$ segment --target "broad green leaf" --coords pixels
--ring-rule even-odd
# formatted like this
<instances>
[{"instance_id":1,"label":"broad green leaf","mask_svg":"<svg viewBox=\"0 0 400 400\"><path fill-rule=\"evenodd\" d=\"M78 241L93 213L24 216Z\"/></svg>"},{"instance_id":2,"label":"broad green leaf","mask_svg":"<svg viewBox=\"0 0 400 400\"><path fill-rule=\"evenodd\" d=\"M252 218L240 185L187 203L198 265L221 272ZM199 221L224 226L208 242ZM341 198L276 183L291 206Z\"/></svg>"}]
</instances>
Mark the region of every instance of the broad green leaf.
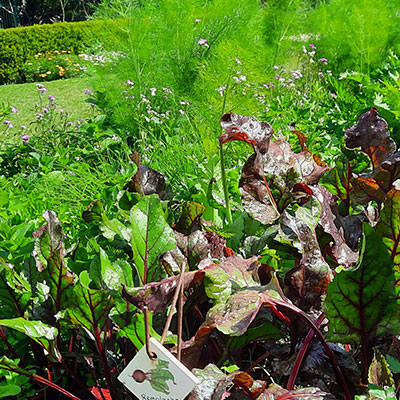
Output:
<instances>
[{"instance_id":1,"label":"broad green leaf","mask_svg":"<svg viewBox=\"0 0 400 400\"><path fill-rule=\"evenodd\" d=\"M176 245L176 241L172 230L165 220L160 201L157 195L154 194L149 196L145 196L139 203L132 208L130 216L132 231L131 245L134 252L134 260L136 268L142 283L146 283L157 275L156 270L159 257L167 251L173 249Z\"/></svg>"},{"instance_id":2,"label":"broad green leaf","mask_svg":"<svg viewBox=\"0 0 400 400\"><path fill-rule=\"evenodd\" d=\"M384 356L380 352L376 351L373 359L369 369L368 379L369 383L384 387L394 386L394 382L392 374L390 370L387 362Z\"/></svg>"},{"instance_id":3,"label":"broad green leaf","mask_svg":"<svg viewBox=\"0 0 400 400\"><path fill-rule=\"evenodd\" d=\"M400 361L393 357L389 355L386 355L386 360L389 366L391 371L396 374L400 373Z\"/></svg>"},{"instance_id":4,"label":"broad green leaf","mask_svg":"<svg viewBox=\"0 0 400 400\"><path fill-rule=\"evenodd\" d=\"M382 237L383 242L386 246L392 260L394 264L396 280L400 277L400 190L393 188L388 194L385 200L379 221L376 226L376 230ZM396 286L400 286L399 282Z\"/></svg>"},{"instance_id":5,"label":"broad green leaf","mask_svg":"<svg viewBox=\"0 0 400 400\"><path fill-rule=\"evenodd\" d=\"M23 275L16 272L13 266L0 261L0 299L3 304L8 306L15 310L15 313L20 315L24 312L32 297L32 289L29 283Z\"/></svg>"},{"instance_id":6,"label":"broad green leaf","mask_svg":"<svg viewBox=\"0 0 400 400\"><path fill-rule=\"evenodd\" d=\"M62 253L64 248L55 249L47 259L47 267L43 270L42 275L50 289L50 296L54 305L56 313L62 309L65 309L67 305L68 288L74 284L75 276L68 268L65 262Z\"/></svg>"},{"instance_id":7,"label":"broad green leaf","mask_svg":"<svg viewBox=\"0 0 400 400\"><path fill-rule=\"evenodd\" d=\"M368 367L373 358L372 347L376 339L385 334L396 334L400 327L394 286L393 263L381 238L371 227L365 224L364 229L365 236L361 248L359 261L355 268L338 273L328 287L328 292L325 305L326 315L329 321L329 331L326 339L334 342L347 343L357 345L361 344L364 357L363 368L363 381L367 381Z\"/></svg>"},{"instance_id":8,"label":"broad green leaf","mask_svg":"<svg viewBox=\"0 0 400 400\"><path fill-rule=\"evenodd\" d=\"M105 213L104 206L99 200L95 200L90 203L88 207L82 214L82 218L87 222L94 222L99 225L99 227L103 234L108 240L113 240L117 234L121 239L122 239L128 242L130 241L130 229L117 219L108 219Z\"/></svg>"},{"instance_id":9,"label":"broad green leaf","mask_svg":"<svg viewBox=\"0 0 400 400\"><path fill-rule=\"evenodd\" d=\"M15 396L21 393L22 390L21 387L17 386L18 385L6 383L5 385L0 385L0 398L6 397L9 396Z\"/></svg>"},{"instance_id":10,"label":"broad green leaf","mask_svg":"<svg viewBox=\"0 0 400 400\"><path fill-rule=\"evenodd\" d=\"M58 334L57 328L47 325L40 321L27 320L23 318L15 318L11 319L0 319L0 325L3 326L14 329L24 334L38 343L49 352L50 355L57 356L54 348L54 342Z\"/></svg>"},{"instance_id":11,"label":"broad green leaf","mask_svg":"<svg viewBox=\"0 0 400 400\"><path fill-rule=\"evenodd\" d=\"M122 289L122 285L130 287L134 286L132 276L132 269L128 263L123 263L111 262L108 257L105 251L100 248L101 277L104 283L109 290L117 293L121 293Z\"/></svg>"},{"instance_id":12,"label":"broad green leaf","mask_svg":"<svg viewBox=\"0 0 400 400\"><path fill-rule=\"evenodd\" d=\"M103 329L110 310L114 305L114 301L109 293L103 290L98 290L89 288L90 282L87 271L83 271L80 276L79 282L75 285L71 291L70 306L67 310L73 324L84 327L88 331L93 333Z\"/></svg>"}]
</instances>

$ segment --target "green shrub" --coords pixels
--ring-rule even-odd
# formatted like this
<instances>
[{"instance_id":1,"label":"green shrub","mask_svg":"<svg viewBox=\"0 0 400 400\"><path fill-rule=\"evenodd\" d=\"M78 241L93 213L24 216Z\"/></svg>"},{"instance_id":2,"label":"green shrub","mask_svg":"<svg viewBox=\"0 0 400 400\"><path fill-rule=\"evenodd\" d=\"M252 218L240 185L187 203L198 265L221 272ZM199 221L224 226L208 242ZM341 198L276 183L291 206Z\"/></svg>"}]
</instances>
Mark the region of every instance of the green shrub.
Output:
<instances>
[{"instance_id":1,"label":"green shrub","mask_svg":"<svg viewBox=\"0 0 400 400\"><path fill-rule=\"evenodd\" d=\"M113 31L119 28L126 23L122 20L106 21L98 21L91 21L37 25L32 26L0 30L0 84L11 83L19 83L24 82L24 76L22 68L25 63L39 53L45 53L56 50L61 51L69 51L75 54L79 54L83 49L96 43L100 43L106 48L108 48L108 38Z\"/></svg>"}]
</instances>

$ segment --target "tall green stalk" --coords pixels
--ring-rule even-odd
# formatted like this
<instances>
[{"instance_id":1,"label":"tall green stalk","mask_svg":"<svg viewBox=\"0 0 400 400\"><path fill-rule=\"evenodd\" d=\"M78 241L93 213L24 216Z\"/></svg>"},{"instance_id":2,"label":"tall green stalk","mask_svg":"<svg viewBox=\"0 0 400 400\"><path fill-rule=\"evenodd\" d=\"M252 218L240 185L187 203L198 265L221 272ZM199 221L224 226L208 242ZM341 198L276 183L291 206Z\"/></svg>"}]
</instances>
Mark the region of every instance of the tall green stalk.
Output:
<instances>
[{"instance_id":1,"label":"tall green stalk","mask_svg":"<svg viewBox=\"0 0 400 400\"><path fill-rule=\"evenodd\" d=\"M225 171L224 156L221 142L220 144L219 142L219 150L221 170L221 175L223 187L224 196L226 209L226 215L229 225L233 222L232 218L230 202L228 190L227 186L226 173ZM226 101L229 88L230 74L229 75L229 76L224 95L223 103L222 108L221 115L223 115L225 111Z\"/></svg>"}]
</instances>

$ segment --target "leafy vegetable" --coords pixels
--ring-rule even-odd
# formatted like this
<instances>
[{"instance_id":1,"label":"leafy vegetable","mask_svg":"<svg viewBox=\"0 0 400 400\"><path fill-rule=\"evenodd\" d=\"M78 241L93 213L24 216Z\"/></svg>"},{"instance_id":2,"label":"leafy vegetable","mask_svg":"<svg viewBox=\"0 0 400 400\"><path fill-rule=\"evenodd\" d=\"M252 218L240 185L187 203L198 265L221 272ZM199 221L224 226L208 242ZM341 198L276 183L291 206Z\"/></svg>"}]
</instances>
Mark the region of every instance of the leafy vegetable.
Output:
<instances>
[{"instance_id":1,"label":"leafy vegetable","mask_svg":"<svg viewBox=\"0 0 400 400\"><path fill-rule=\"evenodd\" d=\"M362 245L359 262L354 268L347 271L342 271L336 275L333 281L329 286L325 305L326 315L329 321L329 330L327 339L331 341L361 345L363 368L362 378L364 383L368 383L368 369L373 357L372 349L377 339L386 334L397 332L399 328L399 324L396 298L394 290L393 264L381 239L368 225L364 225L365 238Z\"/></svg>"}]
</instances>

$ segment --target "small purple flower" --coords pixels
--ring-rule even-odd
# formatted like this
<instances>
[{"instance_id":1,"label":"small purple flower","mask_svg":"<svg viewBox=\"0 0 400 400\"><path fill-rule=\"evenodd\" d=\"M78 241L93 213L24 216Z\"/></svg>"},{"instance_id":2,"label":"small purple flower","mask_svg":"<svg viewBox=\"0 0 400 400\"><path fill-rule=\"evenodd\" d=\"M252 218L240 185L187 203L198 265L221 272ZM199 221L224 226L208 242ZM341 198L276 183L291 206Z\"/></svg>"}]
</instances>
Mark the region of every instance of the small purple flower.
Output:
<instances>
[{"instance_id":1,"label":"small purple flower","mask_svg":"<svg viewBox=\"0 0 400 400\"><path fill-rule=\"evenodd\" d=\"M308 45L313 49L317 49L316 48L315 44L312 43Z\"/></svg>"},{"instance_id":2,"label":"small purple flower","mask_svg":"<svg viewBox=\"0 0 400 400\"><path fill-rule=\"evenodd\" d=\"M324 58L320 58L319 61L325 65L326 65L328 64L328 60L327 59L323 57Z\"/></svg>"},{"instance_id":3,"label":"small purple flower","mask_svg":"<svg viewBox=\"0 0 400 400\"><path fill-rule=\"evenodd\" d=\"M274 65L273 68L275 70L277 70L281 68L279 65Z\"/></svg>"},{"instance_id":4,"label":"small purple flower","mask_svg":"<svg viewBox=\"0 0 400 400\"><path fill-rule=\"evenodd\" d=\"M44 115L42 113L38 112L37 111L36 115L39 120L43 118Z\"/></svg>"},{"instance_id":5,"label":"small purple flower","mask_svg":"<svg viewBox=\"0 0 400 400\"><path fill-rule=\"evenodd\" d=\"M294 70L291 72L294 79L299 79L303 77L303 76L300 70Z\"/></svg>"},{"instance_id":6,"label":"small purple flower","mask_svg":"<svg viewBox=\"0 0 400 400\"><path fill-rule=\"evenodd\" d=\"M48 98L50 101L55 101L56 100L55 96L49 95Z\"/></svg>"},{"instance_id":7,"label":"small purple flower","mask_svg":"<svg viewBox=\"0 0 400 400\"><path fill-rule=\"evenodd\" d=\"M196 18L195 21L195 23L199 23L201 20L198 18Z\"/></svg>"},{"instance_id":8,"label":"small purple flower","mask_svg":"<svg viewBox=\"0 0 400 400\"><path fill-rule=\"evenodd\" d=\"M18 113L18 109L12 106L10 106L11 112L14 113Z\"/></svg>"},{"instance_id":9,"label":"small purple flower","mask_svg":"<svg viewBox=\"0 0 400 400\"><path fill-rule=\"evenodd\" d=\"M134 82L128 79L126 83L130 86L132 87L136 84Z\"/></svg>"},{"instance_id":10,"label":"small purple flower","mask_svg":"<svg viewBox=\"0 0 400 400\"><path fill-rule=\"evenodd\" d=\"M49 112L48 108L44 107L41 108L41 109L44 113L48 113Z\"/></svg>"},{"instance_id":11,"label":"small purple flower","mask_svg":"<svg viewBox=\"0 0 400 400\"><path fill-rule=\"evenodd\" d=\"M22 130L26 130L27 128L25 125L21 125L21 128Z\"/></svg>"},{"instance_id":12,"label":"small purple flower","mask_svg":"<svg viewBox=\"0 0 400 400\"><path fill-rule=\"evenodd\" d=\"M85 89L84 93L85 95L89 95L93 93L94 92L90 89L89 88Z\"/></svg>"},{"instance_id":13,"label":"small purple flower","mask_svg":"<svg viewBox=\"0 0 400 400\"><path fill-rule=\"evenodd\" d=\"M42 95L47 92L47 89L41 84L37 84L36 86L38 91L40 94L41 95Z\"/></svg>"},{"instance_id":14,"label":"small purple flower","mask_svg":"<svg viewBox=\"0 0 400 400\"><path fill-rule=\"evenodd\" d=\"M3 123L5 125L7 125L7 128L13 128L13 126L12 122L8 120L4 120Z\"/></svg>"},{"instance_id":15,"label":"small purple flower","mask_svg":"<svg viewBox=\"0 0 400 400\"><path fill-rule=\"evenodd\" d=\"M66 125L67 126L72 126L73 124L73 122L72 121L68 121Z\"/></svg>"},{"instance_id":16,"label":"small purple flower","mask_svg":"<svg viewBox=\"0 0 400 400\"><path fill-rule=\"evenodd\" d=\"M28 144L30 136L25 134L26 135L22 135L21 138L23 142L23 144Z\"/></svg>"},{"instance_id":17,"label":"small purple flower","mask_svg":"<svg viewBox=\"0 0 400 400\"><path fill-rule=\"evenodd\" d=\"M208 48L209 48L209 44L207 43L207 39L201 38L198 40L198 44L201 46L204 46Z\"/></svg>"}]
</instances>

